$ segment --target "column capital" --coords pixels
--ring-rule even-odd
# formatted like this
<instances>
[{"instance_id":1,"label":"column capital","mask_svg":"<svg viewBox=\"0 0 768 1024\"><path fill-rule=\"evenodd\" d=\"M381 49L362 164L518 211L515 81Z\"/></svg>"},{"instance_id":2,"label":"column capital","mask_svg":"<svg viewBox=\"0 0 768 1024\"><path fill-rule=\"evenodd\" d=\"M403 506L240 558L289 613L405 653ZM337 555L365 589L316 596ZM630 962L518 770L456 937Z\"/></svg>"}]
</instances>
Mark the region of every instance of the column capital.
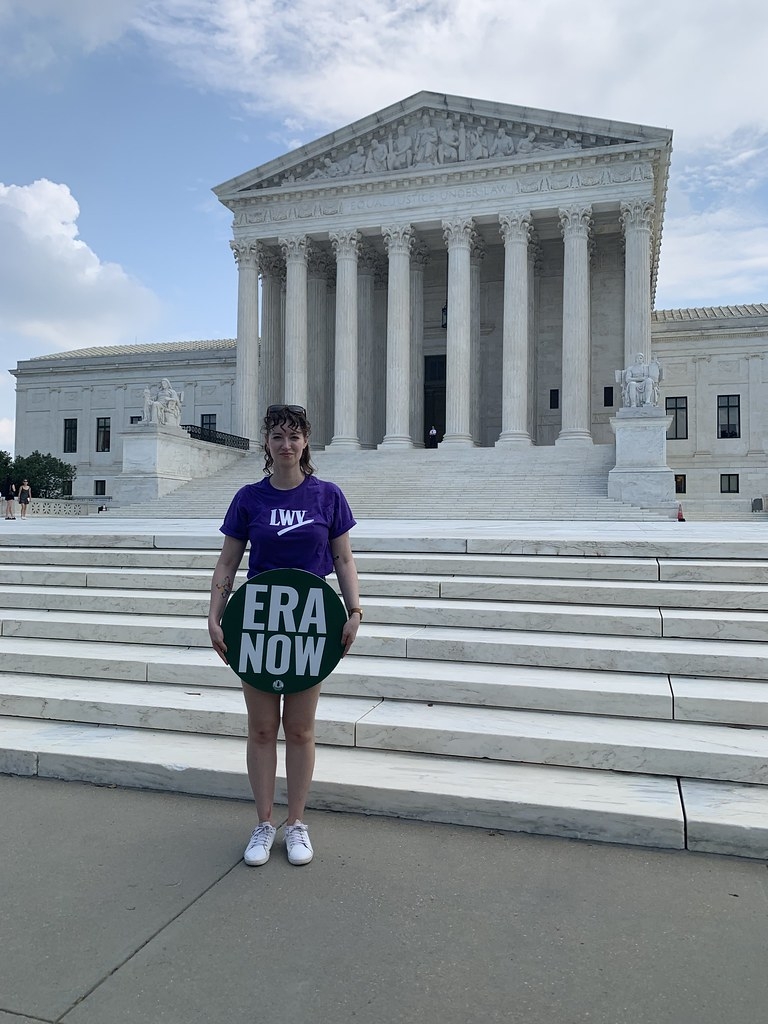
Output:
<instances>
[{"instance_id":1,"label":"column capital","mask_svg":"<svg viewBox=\"0 0 768 1024\"><path fill-rule=\"evenodd\" d=\"M414 241L411 254L411 265L423 269L429 263L431 258L429 248L425 242L418 239Z\"/></svg>"},{"instance_id":2,"label":"column capital","mask_svg":"<svg viewBox=\"0 0 768 1024\"><path fill-rule=\"evenodd\" d=\"M588 237L592 223L591 217L593 208L589 205L584 206L575 206L558 209L561 229L564 238L569 237Z\"/></svg>"},{"instance_id":3,"label":"column capital","mask_svg":"<svg viewBox=\"0 0 768 1024\"><path fill-rule=\"evenodd\" d=\"M485 258L487 246L485 242L477 232L473 231L470 242L470 257L471 265L479 266Z\"/></svg>"},{"instance_id":4,"label":"column capital","mask_svg":"<svg viewBox=\"0 0 768 1024\"><path fill-rule=\"evenodd\" d=\"M381 232L383 236L386 249L389 254L399 253L409 255L414 239L413 227L409 224L405 225L387 225L381 227Z\"/></svg>"},{"instance_id":5,"label":"column capital","mask_svg":"<svg viewBox=\"0 0 768 1024\"><path fill-rule=\"evenodd\" d=\"M279 238L278 242L283 252L286 263L291 262L305 262L309 254L311 244L309 238L305 235L294 235L286 237Z\"/></svg>"},{"instance_id":6,"label":"column capital","mask_svg":"<svg viewBox=\"0 0 768 1024\"><path fill-rule=\"evenodd\" d=\"M258 242L245 240L236 241L234 240L229 243L236 263L239 267L252 267L258 269L262 253L262 247Z\"/></svg>"},{"instance_id":7,"label":"column capital","mask_svg":"<svg viewBox=\"0 0 768 1024\"><path fill-rule=\"evenodd\" d=\"M629 228L649 231L653 229L655 214L655 204L653 199L636 198L621 202L619 222L625 234Z\"/></svg>"},{"instance_id":8,"label":"column capital","mask_svg":"<svg viewBox=\"0 0 768 1024\"><path fill-rule=\"evenodd\" d=\"M516 242L528 243L533 232L533 222L530 210L510 211L499 214L500 233L505 244Z\"/></svg>"},{"instance_id":9,"label":"column capital","mask_svg":"<svg viewBox=\"0 0 768 1024\"><path fill-rule=\"evenodd\" d=\"M442 221L443 234L446 245L449 249L456 248L462 248L469 249L475 228L475 224L473 218L463 218L459 217L451 220L446 219Z\"/></svg>"},{"instance_id":10,"label":"column capital","mask_svg":"<svg viewBox=\"0 0 768 1024\"><path fill-rule=\"evenodd\" d=\"M267 275L280 279L285 277L285 262L282 256L273 250L266 247L260 247L259 264L262 276Z\"/></svg>"},{"instance_id":11,"label":"column capital","mask_svg":"<svg viewBox=\"0 0 768 1024\"><path fill-rule=\"evenodd\" d=\"M333 247L337 260L340 258L346 258L357 257L360 245L361 235L357 229L348 231L330 232L329 237Z\"/></svg>"},{"instance_id":12,"label":"column capital","mask_svg":"<svg viewBox=\"0 0 768 1024\"><path fill-rule=\"evenodd\" d=\"M373 275L379 271L383 261L381 254L379 253L368 244L361 242L358 248L358 266L359 272L366 274Z\"/></svg>"},{"instance_id":13,"label":"column capital","mask_svg":"<svg viewBox=\"0 0 768 1024\"><path fill-rule=\"evenodd\" d=\"M331 276L335 270L334 262L330 254L325 250L315 247L311 247L308 253L308 273L314 277L326 278Z\"/></svg>"}]
</instances>

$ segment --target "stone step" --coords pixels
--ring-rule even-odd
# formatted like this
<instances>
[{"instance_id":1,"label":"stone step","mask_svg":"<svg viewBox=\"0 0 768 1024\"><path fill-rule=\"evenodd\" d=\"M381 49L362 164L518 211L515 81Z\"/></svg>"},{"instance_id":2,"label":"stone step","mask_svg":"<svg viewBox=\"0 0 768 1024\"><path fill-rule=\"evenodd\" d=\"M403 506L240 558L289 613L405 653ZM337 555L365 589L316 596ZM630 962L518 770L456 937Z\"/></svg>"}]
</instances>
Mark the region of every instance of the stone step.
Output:
<instances>
[{"instance_id":1,"label":"stone step","mask_svg":"<svg viewBox=\"0 0 768 1024\"><path fill-rule=\"evenodd\" d=\"M374 700L387 699L619 717L697 722L768 728L768 686L765 682L581 670L466 664L351 656L343 660L323 683L323 694ZM137 645L97 644L69 641L37 641L34 651L27 651L24 641L0 639L0 654L7 660L20 659L20 668L12 673L0 673L0 696L38 685L51 699L60 696L62 680L68 684L99 686L120 701L123 681L139 684L135 695L151 709L152 701L144 687L152 684L171 691L192 689L198 694L236 693L221 699L240 703L240 680L209 651L201 649L170 651Z\"/></svg>"},{"instance_id":2,"label":"stone step","mask_svg":"<svg viewBox=\"0 0 768 1024\"><path fill-rule=\"evenodd\" d=\"M684 722L634 720L630 722L604 717L479 708L383 701L356 724L356 745L360 747L472 758L477 758L706 779L763 785L768 784L768 731Z\"/></svg>"},{"instance_id":3,"label":"stone step","mask_svg":"<svg viewBox=\"0 0 768 1024\"><path fill-rule=\"evenodd\" d=\"M319 746L309 808L357 812L596 841L768 859L768 791L759 786L490 761L326 746ZM0 718L0 772L249 800L242 739ZM278 758L277 800L286 802L283 755Z\"/></svg>"},{"instance_id":4,"label":"stone step","mask_svg":"<svg viewBox=\"0 0 768 1024\"><path fill-rule=\"evenodd\" d=\"M556 604L604 605L634 607L768 611L768 586L722 583L689 584L615 580L577 580L533 577L489 578L485 576L461 576L458 580L449 576L360 572L360 593L366 600L367 619L375 618L369 598L440 599L457 603L463 601ZM22 569L0 568L0 606L71 608L73 603L61 603L74 596L76 605L84 610L93 606L116 611L163 612L160 602L167 601L167 614L206 614L211 575L209 570L192 570L169 573L164 570L94 568L47 568L40 566ZM246 574L242 569L236 580L237 587L245 582ZM137 601L148 602L143 606L136 606ZM328 581L336 587L334 576ZM86 595L75 588L87 589Z\"/></svg>"},{"instance_id":5,"label":"stone step","mask_svg":"<svg viewBox=\"0 0 768 1024\"><path fill-rule=\"evenodd\" d=\"M318 743L498 760L715 779L760 784L768 782L768 731L668 721L628 721L601 716L561 714L341 696L323 693L317 716ZM245 710L240 690L74 680L63 677L22 677L0 679L0 713L5 716L230 736L246 736Z\"/></svg>"},{"instance_id":6,"label":"stone step","mask_svg":"<svg viewBox=\"0 0 768 1024\"><path fill-rule=\"evenodd\" d=\"M425 756L319 745L308 805L313 808L351 811L576 838L676 849L685 848L685 823L676 780L614 773ZM0 719L0 772L250 800L242 739L15 719ZM277 801L286 802L283 750L278 757Z\"/></svg>"},{"instance_id":7,"label":"stone step","mask_svg":"<svg viewBox=\"0 0 768 1024\"><path fill-rule=\"evenodd\" d=\"M247 719L241 688L190 687L145 683L119 683L81 679L76 680L63 676L4 676L0 677L0 715L20 718L74 722L85 724L142 728L175 732L246 737ZM316 740L321 744L355 746L355 723L376 706L380 700L322 694L316 717Z\"/></svg>"},{"instance_id":8,"label":"stone step","mask_svg":"<svg viewBox=\"0 0 768 1024\"><path fill-rule=\"evenodd\" d=\"M635 669L650 673L719 676L728 678L763 679L765 674L764 651L760 641L682 639L627 632L613 634L581 633L575 613L571 611L572 619L559 618L576 630L573 634L548 630L545 622L554 622L545 606L536 632L525 628L522 622L534 616L528 609L519 617L520 629L451 627L411 624L380 624L368 621L355 642L356 655L501 665L522 665L622 672ZM2 612L2 638L25 638L151 645L170 648L189 647L207 648L210 642L205 621L201 616L171 615L138 616L125 613L44 611L14 608ZM626 617L620 621L637 625L637 620Z\"/></svg>"},{"instance_id":9,"label":"stone step","mask_svg":"<svg viewBox=\"0 0 768 1024\"><path fill-rule=\"evenodd\" d=\"M133 632L146 630L156 633L162 628L183 629L185 640L161 637L157 642L189 643L190 630L197 628L208 643L206 620L209 602L208 595L146 591L123 591L94 588L7 586L0 591L0 622L4 635L20 635L26 628L23 622L47 622L49 614L57 636L64 636L59 615L69 615L71 630L98 628L98 615L110 616L107 628L122 626L129 630L133 618ZM502 602L416 599L409 596L400 598L370 597L365 602L366 625L404 626L440 624L445 627L458 626L482 629L533 630L621 635L662 636L662 619L658 609ZM36 626L37 631L27 635L46 636ZM94 635L87 632L81 635L84 640ZM688 632L696 635L692 625Z\"/></svg>"}]
</instances>

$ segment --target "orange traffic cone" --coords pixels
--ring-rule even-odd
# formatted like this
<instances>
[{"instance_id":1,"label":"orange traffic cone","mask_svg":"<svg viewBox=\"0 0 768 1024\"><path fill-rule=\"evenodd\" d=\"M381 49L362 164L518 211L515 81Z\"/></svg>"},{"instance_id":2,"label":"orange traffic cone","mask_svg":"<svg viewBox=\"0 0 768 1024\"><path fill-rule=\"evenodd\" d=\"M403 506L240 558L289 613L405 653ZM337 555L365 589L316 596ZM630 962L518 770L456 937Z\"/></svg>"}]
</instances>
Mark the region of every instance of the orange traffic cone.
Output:
<instances>
[{"instance_id":1,"label":"orange traffic cone","mask_svg":"<svg viewBox=\"0 0 768 1024\"><path fill-rule=\"evenodd\" d=\"M677 520L679 522L684 522L686 521L683 515L682 503L678 503Z\"/></svg>"}]
</instances>

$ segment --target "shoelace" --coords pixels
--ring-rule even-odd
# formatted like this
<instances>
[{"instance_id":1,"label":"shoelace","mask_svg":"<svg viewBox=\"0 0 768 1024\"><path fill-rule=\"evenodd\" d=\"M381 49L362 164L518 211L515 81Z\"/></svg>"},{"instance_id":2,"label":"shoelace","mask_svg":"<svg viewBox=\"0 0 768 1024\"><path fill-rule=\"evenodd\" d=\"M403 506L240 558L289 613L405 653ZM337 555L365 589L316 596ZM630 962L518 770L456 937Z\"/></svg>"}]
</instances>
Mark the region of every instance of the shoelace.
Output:
<instances>
[{"instance_id":1,"label":"shoelace","mask_svg":"<svg viewBox=\"0 0 768 1024\"><path fill-rule=\"evenodd\" d=\"M285 834L287 842L291 847L299 844L304 845L308 850L310 847L308 833L308 827L300 822L294 825L285 827Z\"/></svg>"},{"instance_id":2,"label":"shoelace","mask_svg":"<svg viewBox=\"0 0 768 1024\"><path fill-rule=\"evenodd\" d=\"M272 828L268 823L261 824L253 831L250 843L249 845L265 845L268 843L271 836Z\"/></svg>"}]
</instances>

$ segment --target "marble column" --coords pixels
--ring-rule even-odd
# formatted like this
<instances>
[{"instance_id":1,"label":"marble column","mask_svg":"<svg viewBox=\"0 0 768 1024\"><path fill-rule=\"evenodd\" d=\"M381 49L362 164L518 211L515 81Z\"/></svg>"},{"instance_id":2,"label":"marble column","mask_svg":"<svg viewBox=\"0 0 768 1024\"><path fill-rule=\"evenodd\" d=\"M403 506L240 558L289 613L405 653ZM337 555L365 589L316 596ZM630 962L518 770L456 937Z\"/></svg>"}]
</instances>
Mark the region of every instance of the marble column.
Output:
<instances>
[{"instance_id":1,"label":"marble column","mask_svg":"<svg viewBox=\"0 0 768 1024\"><path fill-rule=\"evenodd\" d=\"M334 422L334 434L331 444L332 448L357 450L361 447L358 435L357 405L358 401L358 362L357 339L358 316L357 303L357 266L360 235L357 230L340 232L331 232L330 237L335 252L337 273L336 296Z\"/></svg>"},{"instance_id":2,"label":"marble column","mask_svg":"<svg viewBox=\"0 0 768 1024\"><path fill-rule=\"evenodd\" d=\"M502 388L502 429L496 444L502 446L512 444L532 445L528 427L529 363L529 243L532 227L531 211L514 211L500 215L500 232L504 242L505 259L504 265Z\"/></svg>"},{"instance_id":3,"label":"marble column","mask_svg":"<svg viewBox=\"0 0 768 1024\"><path fill-rule=\"evenodd\" d=\"M382 231L388 256L386 400L386 431L379 448L413 448L413 442L410 433L410 251L413 240L413 228L409 225L382 226Z\"/></svg>"},{"instance_id":4,"label":"marble column","mask_svg":"<svg viewBox=\"0 0 768 1024\"><path fill-rule=\"evenodd\" d=\"M417 447L423 447L425 430L424 413L424 275L425 267L430 258L428 248L424 242L417 242L412 249L410 269L410 342L411 362L410 435Z\"/></svg>"},{"instance_id":5,"label":"marble column","mask_svg":"<svg viewBox=\"0 0 768 1024\"><path fill-rule=\"evenodd\" d=\"M625 236L625 284L624 367L630 367L638 354L643 354L643 362L649 362L651 357L651 315L652 307L651 284L651 237L655 208L653 200L635 199L620 204L620 222Z\"/></svg>"},{"instance_id":6,"label":"marble column","mask_svg":"<svg viewBox=\"0 0 768 1024\"><path fill-rule=\"evenodd\" d=\"M542 252L537 233L533 229L528 249L527 271L528 275L528 407L528 430L534 446L538 443L537 403L538 387L535 340L538 335L538 319L540 275L542 264Z\"/></svg>"},{"instance_id":7,"label":"marble column","mask_svg":"<svg viewBox=\"0 0 768 1024\"><path fill-rule=\"evenodd\" d=\"M327 280L332 259L329 253L313 247L308 256L308 354L307 358L308 376L308 414L312 427L312 441L315 447L322 447L329 441L332 434L332 425L329 416L325 384L328 368L327 299L328 293Z\"/></svg>"},{"instance_id":8,"label":"marble column","mask_svg":"<svg viewBox=\"0 0 768 1024\"><path fill-rule=\"evenodd\" d=\"M480 444L482 413L481 393L482 379L484 369L481 348L481 267L486 254L485 242L478 235L474 233L470 249L470 355L471 377L470 406L470 432L475 444Z\"/></svg>"},{"instance_id":9,"label":"marble column","mask_svg":"<svg viewBox=\"0 0 768 1024\"><path fill-rule=\"evenodd\" d=\"M259 399L258 408L260 415L264 414L267 406L284 400L284 348L283 325L283 289L285 278L285 262L276 252L264 248L261 254L260 265L262 284L261 349L259 381Z\"/></svg>"},{"instance_id":10,"label":"marble column","mask_svg":"<svg viewBox=\"0 0 768 1024\"><path fill-rule=\"evenodd\" d=\"M446 352L446 429L441 447L471 447L473 443L470 426L471 366L470 361L470 249L475 224L471 218L456 218L442 221L444 238L448 249L448 286Z\"/></svg>"},{"instance_id":11,"label":"marble column","mask_svg":"<svg viewBox=\"0 0 768 1024\"><path fill-rule=\"evenodd\" d=\"M299 235L278 239L286 262L285 350L284 389L284 399L287 403L308 406L307 354L308 350L307 289L307 260L310 243L306 236Z\"/></svg>"},{"instance_id":12,"label":"marble column","mask_svg":"<svg viewBox=\"0 0 768 1024\"><path fill-rule=\"evenodd\" d=\"M259 245L253 242L230 242L238 268L238 296L236 378L233 431L236 435L257 440L260 436L260 416L258 407L259 349L259 322L258 297Z\"/></svg>"},{"instance_id":13,"label":"marble column","mask_svg":"<svg viewBox=\"0 0 768 1024\"><path fill-rule=\"evenodd\" d=\"M589 236L591 221L591 206L580 206L558 210L564 241L563 318L562 357L562 426L555 445L570 444L591 445L590 416L591 403L590 384L590 303Z\"/></svg>"},{"instance_id":14,"label":"marble column","mask_svg":"<svg viewBox=\"0 0 768 1024\"><path fill-rule=\"evenodd\" d=\"M381 255L367 245L360 245L358 256L358 435L363 448L374 448L379 438L374 426L375 389L377 385L375 378L375 321L374 298L375 277L381 261Z\"/></svg>"}]
</instances>

